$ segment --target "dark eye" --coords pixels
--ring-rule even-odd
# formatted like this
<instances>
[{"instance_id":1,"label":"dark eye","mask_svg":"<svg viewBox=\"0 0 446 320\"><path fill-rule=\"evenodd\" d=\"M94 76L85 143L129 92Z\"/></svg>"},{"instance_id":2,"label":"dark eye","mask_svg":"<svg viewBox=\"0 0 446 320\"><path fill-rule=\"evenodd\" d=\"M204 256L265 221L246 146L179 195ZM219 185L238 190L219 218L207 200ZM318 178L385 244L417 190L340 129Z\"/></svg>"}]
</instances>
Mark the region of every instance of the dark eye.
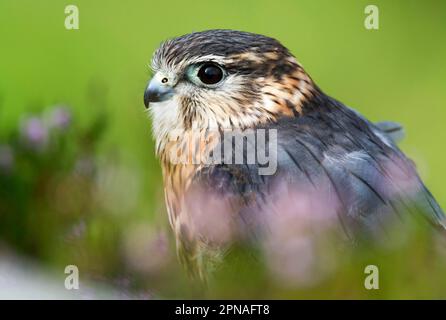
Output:
<instances>
[{"instance_id":1,"label":"dark eye","mask_svg":"<svg viewBox=\"0 0 446 320\"><path fill-rule=\"evenodd\" d=\"M197 75L201 82L208 85L215 84L219 82L223 79L223 70L218 66L214 64L210 63L207 63L200 67L200 68L197 74Z\"/></svg>"}]
</instances>

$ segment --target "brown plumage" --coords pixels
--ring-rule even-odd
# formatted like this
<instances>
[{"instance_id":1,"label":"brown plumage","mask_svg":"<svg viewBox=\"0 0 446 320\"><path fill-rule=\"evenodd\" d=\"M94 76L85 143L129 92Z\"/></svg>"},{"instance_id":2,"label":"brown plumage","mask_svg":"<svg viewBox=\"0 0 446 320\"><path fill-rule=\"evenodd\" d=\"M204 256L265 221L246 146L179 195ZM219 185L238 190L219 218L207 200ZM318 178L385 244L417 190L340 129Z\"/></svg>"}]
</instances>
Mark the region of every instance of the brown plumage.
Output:
<instances>
[{"instance_id":1,"label":"brown plumage","mask_svg":"<svg viewBox=\"0 0 446 320\"><path fill-rule=\"evenodd\" d=\"M158 107L154 104L151 109L154 121L154 134L157 145L157 153L161 161L165 187L165 196L170 223L177 237L177 245L180 258L186 265L190 265L189 260L197 260L201 253L192 246L191 224L187 213L183 211L185 207L185 197L195 174L203 168L203 163L191 164L191 160L177 165L170 155L179 145L183 147L181 153L185 154L187 150L194 150L189 146L201 144L196 139L198 130L206 133L212 137L205 146L198 146L196 155L188 154L189 160L194 157L206 157L219 140L218 133L223 130L246 129L284 117L293 117L301 114L304 100L313 95L317 90L312 81L294 57L279 43L273 39L248 33L235 34L228 30L217 30L210 32L197 33L166 41L155 53L151 64L155 73L163 73L159 77L170 77L177 88L174 100L167 103L176 105L177 113L168 120L164 113L172 112L172 106ZM181 81L188 67L204 61L211 61L224 66L229 75L227 89L220 89L220 93L196 87ZM202 267L197 269L189 267L192 274L199 273L202 279ZM227 42L233 45L225 48Z\"/></svg>"}]
</instances>

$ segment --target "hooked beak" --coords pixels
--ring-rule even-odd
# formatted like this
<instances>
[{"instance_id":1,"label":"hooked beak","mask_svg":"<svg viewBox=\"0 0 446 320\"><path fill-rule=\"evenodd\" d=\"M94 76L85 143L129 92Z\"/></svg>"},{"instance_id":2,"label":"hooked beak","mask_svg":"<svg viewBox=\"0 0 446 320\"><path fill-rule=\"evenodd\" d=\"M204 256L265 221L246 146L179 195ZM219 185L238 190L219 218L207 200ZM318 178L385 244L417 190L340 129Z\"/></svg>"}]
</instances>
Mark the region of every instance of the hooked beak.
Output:
<instances>
[{"instance_id":1,"label":"hooked beak","mask_svg":"<svg viewBox=\"0 0 446 320\"><path fill-rule=\"evenodd\" d=\"M149 83L144 93L144 103L147 109L149 107L149 103L166 101L172 97L174 93L174 88L168 83L170 82L163 83L158 77L154 77ZM168 78L163 78L166 79Z\"/></svg>"}]
</instances>

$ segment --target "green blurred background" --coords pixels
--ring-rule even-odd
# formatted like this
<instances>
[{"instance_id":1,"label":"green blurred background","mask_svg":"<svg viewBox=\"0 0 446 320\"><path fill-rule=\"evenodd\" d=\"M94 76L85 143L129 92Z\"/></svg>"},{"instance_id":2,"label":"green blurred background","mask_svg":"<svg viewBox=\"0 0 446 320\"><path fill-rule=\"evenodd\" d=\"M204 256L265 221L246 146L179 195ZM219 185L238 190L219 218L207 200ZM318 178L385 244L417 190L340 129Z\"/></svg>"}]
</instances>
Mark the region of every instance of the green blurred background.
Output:
<instances>
[{"instance_id":1,"label":"green blurred background","mask_svg":"<svg viewBox=\"0 0 446 320\"><path fill-rule=\"evenodd\" d=\"M87 128L99 117L107 117L106 128L93 153L98 166L112 167L113 175L104 177L106 185L118 185L107 192L113 208L101 208L108 213L92 213L86 223L87 240L77 245L81 253L77 255L53 243L42 250L23 245L23 252L51 266L63 265L73 261L88 269L94 279L117 277L124 273L133 275L139 272L121 264L126 256L115 248L123 243L137 243L127 235L140 227L163 232L171 240L164 207L160 169L154 155L154 144L151 138L150 122L143 105L143 92L150 75L148 66L152 54L159 44L167 38L205 29L219 28L243 30L267 35L278 39L293 52L311 76L325 92L359 111L373 121L391 120L403 123L407 134L401 147L416 162L422 177L442 207L446 207L444 158L446 81L446 2L441 0L351 1L308 0L302 1L151 1L53 1L1 0L0 5L0 137L7 137L26 115L39 113L56 104L65 104L71 108L77 128ZM174 257L173 244L169 242L169 267L163 275L155 275L150 283L132 282L131 290L156 286L155 291L170 297L194 296ZM369 293L359 290L348 293L338 280L309 294L281 291L274 287L269 294L261 293L262 297L368 297ZM446 297L446 291L434 278L425 296L419 292L427 282L415 283L412 291L392 289L385 290L376 297L402 297L406 296ZM380 13L379 30L365 30L364 25L364 8L369 4L377 5ZM70 3L79 7L80 30L66 30L64 26L65 8ZM34 233L22 236L31 242L43 235L46 227L36 222ZM237 296L237 287L227 288L223 286L209 296ZM256 286L252 285L238 296L260 295ZM14 248L13 237L4 241ZM354 273L353 278L363 277L361 271ZM168 270L176 275L174 281L167 274ZM143 271L138 274L143 279L148 278Z\"/></svg>"}]
</instances>

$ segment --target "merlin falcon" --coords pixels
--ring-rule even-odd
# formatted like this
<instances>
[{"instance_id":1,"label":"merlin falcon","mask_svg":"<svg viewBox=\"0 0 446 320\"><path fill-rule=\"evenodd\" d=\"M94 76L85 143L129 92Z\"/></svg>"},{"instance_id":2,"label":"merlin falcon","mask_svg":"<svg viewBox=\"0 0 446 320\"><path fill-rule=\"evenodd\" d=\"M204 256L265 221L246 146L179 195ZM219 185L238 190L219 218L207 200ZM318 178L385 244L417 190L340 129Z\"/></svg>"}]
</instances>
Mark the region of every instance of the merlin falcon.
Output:
<instances>
[{"instance_id":1,"label":"merlin falcon","mask_svg":"<svg viewBox=\"0 0 446 320\"><path fill-rule=\"evenodd\" d=\"M153 76L144 93L144 102L152 118L156 150L162 166L166 202L170 224L175 234L179 259L192 275L204 279L208 271L235 241L256 242L271 233L284 231L275 227L278 221L296 216L303 221L295 232L304 232L327 225L338 234L341 242L354 243L360 239L373 239L385 237L392 227L416 215L440 230L444 229L445 221L443 212L416 172L415 164L403 154L396 144L401 136L402 128L394 122L372 123L356 111L325 94L314 82L289 50L273 38L251 33L231 30L210 30L188 34L165 41L155 52L152 61ZM259 137L256 133L267 134L264 138L274 148L265 153L275 157L274 170L265 175L260 169L265 166L256 155L253 162L245 145L241 150L241 162L233 161L237 148L221 148L227 132L242 134L249 131L255 135L254 144L258 149ZM208 161L214 154L230 153L231 157L221 156L219 161ZM193 161L198 154L201 161Z\"/></svg>"}]
</instances>

